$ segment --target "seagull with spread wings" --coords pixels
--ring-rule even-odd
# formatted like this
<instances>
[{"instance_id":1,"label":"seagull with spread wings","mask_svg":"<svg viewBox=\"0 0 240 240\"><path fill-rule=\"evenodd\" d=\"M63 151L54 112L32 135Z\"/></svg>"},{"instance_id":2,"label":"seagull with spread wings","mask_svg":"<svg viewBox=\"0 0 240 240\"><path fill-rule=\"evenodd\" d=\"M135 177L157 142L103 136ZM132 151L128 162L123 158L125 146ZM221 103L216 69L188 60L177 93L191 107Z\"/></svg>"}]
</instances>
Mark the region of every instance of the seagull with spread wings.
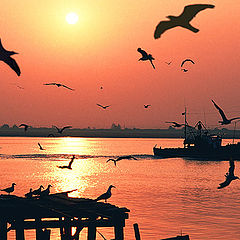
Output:
<instances>
[{"instance_id":1,"label":"seagull with spread wings","mask_svg":"<svg viewBox=\"0 0 240 240\"><path fill-rule=\"evenodd\" d=\"M71 168L73 162L75 158L75 155L73 155L68 165L60 166L57 167L63 169L68 169L72 170L72 166Z\"/></svg>"},{"instance_id":2,"label":"seagull with spread wings","mask_svg":"<svg viewBox=\"0 0 240 240\"><path fill-rule=\"evenodd\" d=\"M191 25L190 22L199 12L208 8L213 8L216 6L209 4L191 4L193 5L189 5L185 6L183 12L178 16L168 16L166 17L170 20L166 21L161 21L157 26L154 33L154 38L156 39L160 38L163 33L168 30L172 28L180 26L181 27L188 29L193 32L196 33L200 30L196 28Z\"/></svg>"},{"instance_id":3,"label":"seagull with spread wings","mask_svg":"<svg viewBox=\"0 0 240 240\"><path fill-rule=\"evenodd\" d=\"M192 60L190 59L186 59L182 61L181 66L182 68L183 66L186 62L192 62L190 63L194 64L196 63Z\"/></svg>"},{"instance_id":4,"label":"seagull with spread wings","mask_svg":"<svg viewBox=\"0 0 240 240\"><path fill-rule=\"evenodd\" d=\"M10 56L16 54L19 54L13 51L9 51L4 48L1 42L1 38L0 40L0 60L4 62L16 72L19 77L21 73L21 72L19 67L15 60Z\"/></svg>"},{"instance_id":5,"label":"seagull with spread wings","mask_svg":"<svg viewBox=\"0 0 240 240\"><path fill-rule=\"evenodd\" d=\"M147 104L143 106L145 107L143 108L147 108L152 105L148 104Z\"/></svg>"},{"instance_id":6,"label":"seagull with spread wings","mask_svg":"<svg viewBox=\"0 0 240 240\"><path fill-rule=\"evenodd\" d=\"M178 127L176 128L183 126L184 126L184 124L180 124L176 122L172 121L174 122L165 122L168 123L172 123L172 127Z\"/></svg>"},{"instance_id":7,"label":"seagull with spread wings","mask_svg":"<svg viewBox=\"0 0 240 240\"><path fill-rule=\"evenodd\" d=\"M25 124L20 124L19 127L24 127L24 131L26 132L29 127L29 125Z\"/></svg>"},{"instance_id":8,"label":"seagull with spread wings","mask_svg":"<svg viewBox=\"0 0 240 240\"><path fill-rule=\"evenodd\" d=\"M121 156L116 159L112 159L112 158L109 159L105 162L113 161L115 166L116 166L116 162L124 159L132 159L136 160L138 159L130 155L127 156Z\"/></svg>"},{"instance_id":9,"label":"seagull with spread wings","mask_svg":"<svg viewBox=\"0 0 240 240\"><path fill-rule=\"evenodd\" d=\"M58 87L63 87L73 91L75 90L65 85L58 83L46 83L42 85L54 85Z\"/></svg>"},{"instance_id":10,"label":"seagull with spread wings","mask_svg":"<svg viewBox=\"0 0 240 240\"><path fill-rule=\"evenodd\" d=\"M62 132L66 129L72 128L72 126L66 126L62 128L58 128L57 126L52 126L55 127L57 129L58 133L62 134Z\"/></svg>"},{"instance_id":11,"label":"seagull with spread wings","mask_svg":"<svg viewBox=\"0 0 240 240\"><path fill-rule=\"evenodd\" d=\"M232 160L232 157L229 161L229 166L230 164L229 170L225 175L226 178L225 181L219 184L218 189L219 189L223 188L227 186L234 180L239 179L239 177L235 176L234 173L235 167L234 160Z\"/></svg>"},{"instance_id":12,"label":"seagull with spread wings","mask_svg":"<svg viewBox=\"0 0 240 240\"><path fill-rule=\"evenodd\" d=\"M137 51L142 54L142 57L137 61L145 61L149 60L154 69L155 69L155 67L152 61L152 60L156 60L151 56L153 55L149 54L145 51L140 48L138 48Z\"/></svg>"},{"instance_id":13,"label":"seagull with spread wings","mask_svg":"<svg viewBox=\"0 0 240 240\"><path fill-rule=\"evenodd\" d=\"M112 105L108 105L104 106L100 104L95 104L98 106L104 109L106 109Z\"/></svg>"},{"instance_id":14,"label":"seagull with spread wings","mask_svg":"<svg viewBox=\"0 0 240 240\"><path fill-rule=\"evenodd\" d=\"M222 109L212 100L211 100L216 108L219 112L222 118L222 119L223 120L218 122L222 124L220 125L226 125L230 124L233 120L240 119L240 117L230 118L232 119L227 119L227 118Z\"/></svg>"}]
</instances>

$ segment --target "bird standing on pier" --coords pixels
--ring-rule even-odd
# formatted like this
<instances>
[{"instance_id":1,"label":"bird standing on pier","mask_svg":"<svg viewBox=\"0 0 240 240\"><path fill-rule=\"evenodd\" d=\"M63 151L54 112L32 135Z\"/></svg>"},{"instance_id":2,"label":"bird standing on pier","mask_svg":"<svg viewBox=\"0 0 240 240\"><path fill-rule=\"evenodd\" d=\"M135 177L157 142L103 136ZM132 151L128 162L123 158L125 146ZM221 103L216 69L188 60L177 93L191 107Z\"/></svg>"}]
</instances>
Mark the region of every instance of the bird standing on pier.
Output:
<instances>
[{"instance_id":1,"label":"bird standing on pier","mask_svg":"<svg viewBox=\"0 0 240 240\"><path fill-rule=\"evenodd\" d=\"M105 193L101 195L97 198L96 197L95 201L104 200L105 200L106 203L108 198L109 199L111 197L112 193L111 192L111 188L117 188L115 186L111 185L110 185L106 193Z\"/></svg>"},{"instance_id":2,"label":"bird standing on pier","mask_svg":"<svg viewBox=\"0 0 240 240\"><path fill-rule=\"evenodd\" d=\"M10 192L11 194L14 190L14 186L17 184L13 183L12 182L12 186L1 190L1 191L5 191L6 192L10 195Z\"/></svg>"},{"instance_id":3,"label":"bird standing on pier","mask_svg":"<svg viewBox=\"0 0 240 240\"><path fill-rule=\"evenodd\" d=\"M115 166L116 166L116 162L121 160L124 159L132 159L136 160L138 159L130 155L126 156L121 156L116 159L111 159L111 158L106 161L106 162L113 161Z\"/></svg>"},{"instance_id":4,"label":"bird standing on pier","mask_svg":"<svg viewBox=\"0 0 240 240\"><path fill-rule=\"evenodd\" d=\"M29 189L31 190L27 193L25 195L26 198L32 198L33 195L32 188Z\"/></svg>"},{"instance_id":5,"label":"bird standing on pier","mask_svg":"<svg viewBox=\"0 0 240 240\"><path fill-rule=\"evenodd\" d=\"M238 179L240 178L234 175L234 171L235 167L234 160L232 160L232 157L229 161L229 166L230 164L229 171L225 174L226 180L224 182L220 183L218 189L219 189L223 188L227 186L234 180Z\"/></svg>"},{"instance_id":6,"label":"bird standing on pier","mask_svg":"<svg viewBox=\"0 0 240 240\"><path fill-rule=\"evenodd\" d=\"M208 8L212 8L216 7L214 5L206 4L191 4L193 5L189 5L185 6L183 12L178 16L168 16L166 17L170 20L166 21L161 21L156 27L154 34L154 38L157 39L166 31L172 28L177 27L182 27L188 29L193 32L196 33L200 30L196 28L191 25L190 26L190 22L199 12Z\"/></svg>"},{"instance_id":7,"label":"bird standing on pier","mask_svg":"<svg viewBox=\"0 0 240 240\"><path fill-rule=\"evenodd\" d=\"M140 48L138 48L137 51L142 54L142 57L137 61L145 61L149 60L154 69L155 69L155 67L152 61L152 60L156 60L151 56L153 55L149 54L145 51Z\"/></svg>"},{"instance_id":8,"label":"bird standing on pier","mask_svg":"<svg viewBox=\"0 0 240 240\"><path fill-rule=\"evenodd\" d=\"M10 56L16 54L19 54L13 51L8 51L5 49L4 48L1 42L1 38L0 40L0 60L4 62L9 66L16 72L19 77L21 73L21 72L19 67L15 60Z\"/></svg>"},{"instance_id":9,"label":"bird standing on pier","mask_svg":"<svg viewBox=\"0 0 240 240\"><path fill-rule=\"evenodd\" d=\"M67 165L62 166L58 166L58 168L64 169L68 169L72 170L72 167L71 166L75 158L75 155L73 155L68 165L66 166Z\"/></svg>"},{"instance_id":10,"label":"bird standing on pier","mask_svg":"<svg viewBox=\"0 0 240 240\"><path fill-rule=\"evenodd\" d=\"M46 189L46 190L41 191L40 194L41 198L43 196L48 196L50 193L50 187L51 187L53 186L49 184L47 188Z\"/></svg>"},{"instance_id":11,"label":"bird standing on pier","mask_svg":"<svg viewBox=\"0 0 240 240\"><path fill-rule=\"evenodd\" d=\"M42 193L41 189L43 188L44 190L44 188L41 184L40 187L37 189L33 191L32 192L33 195L40 195L41 191Z\"/></svg>"},{"instance_id":12,"label":"bird standing on pier","mask_svg":"<svg viewBox=\"0 0 240 240\"><path fill-rule=\"evenodd\" d=\"M212 100L210 101L212 101L214 105L217 109L219 112L221 116L223 121L220 121L218 122L222 124L220 125L226 125L230 124L233 120L240 119L240 117L230 118L232 119L227 119L227 118L222 109Z\"/></svg>"}]
</instances>

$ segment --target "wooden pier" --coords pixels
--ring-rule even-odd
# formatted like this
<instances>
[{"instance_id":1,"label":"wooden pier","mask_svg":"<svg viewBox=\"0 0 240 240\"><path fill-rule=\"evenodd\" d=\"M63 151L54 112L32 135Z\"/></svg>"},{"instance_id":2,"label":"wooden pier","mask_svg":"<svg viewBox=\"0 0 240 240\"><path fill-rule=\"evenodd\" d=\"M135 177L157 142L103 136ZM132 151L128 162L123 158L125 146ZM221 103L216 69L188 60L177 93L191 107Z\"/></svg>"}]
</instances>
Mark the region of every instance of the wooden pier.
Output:
<instances>
[{"instance_id":1,"label":"wooden pier","mask_svg":"<svg viewBox=\"0 0 240 240\"><path fill-rule=\"evenodd\" d=\"M129 210L126 208L120 208L109 203L97 202L91 199L79 198L69 198L67 193L57 193L45 197L28 199L10 195L0 195L0 240L7 240L7 233L12 230L16 230L16 240L25 240L24 230L35 229L36 233L36 240L50 240L50 228L58 228L60 231L61 240L78 240L82 229L86 228L88 229L87 240L96 240L96 232L98 227L114 227L115 240L124 240L124 235L125 219L128 219L128 214ZM72 228L74 227L77 230L73 233Z\"/></svg>"}]
</instances>

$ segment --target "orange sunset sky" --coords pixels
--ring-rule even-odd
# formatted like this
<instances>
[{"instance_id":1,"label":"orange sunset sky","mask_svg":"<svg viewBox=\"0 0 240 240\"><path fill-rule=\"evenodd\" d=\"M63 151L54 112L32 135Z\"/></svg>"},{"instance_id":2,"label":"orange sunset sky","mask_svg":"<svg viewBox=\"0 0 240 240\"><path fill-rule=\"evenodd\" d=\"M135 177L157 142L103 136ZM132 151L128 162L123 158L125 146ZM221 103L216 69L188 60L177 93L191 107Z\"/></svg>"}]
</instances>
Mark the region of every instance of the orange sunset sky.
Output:
<instances>
[{"instance_id":1,"label":"orange sunset sky","mask_svg":"<svg viewBox=\"0 0 240 240\"><path fill-rule=\"evenodd\" d=\"M17 76L15 72L4 63L0 61L0 75L1 83L0 94L1 106L0 125L6 123L10 125L25 123L35 127L43 126L50 127L54 125L62 126L66 124L81 128L87 127L108 128L114 122L126 127L153 128L165 128L169 126L165 121L183 121L182 114L185 104L189 112L188 119L190 124L195 124L199 119L211 127L218 126L219 114L213 106L211 99L215 100L218 105L222 107L229 118L240 116L239 94L240 90L239 67L240 57L240 24L239 17L240 1L233 0L203 1L171 0L92 0L88 1L54 0L48 1L10 0L1 0L0 38L4 47L8 50L14 50L20 54L12 56L17 62L21 70L21 77ZM195 34L190 31L179 27L165 32L160 39L154 39L153 35L156 25L168 15L178 16L182 11L185 5L199 3L214 4L216 8L203 10L190 23L201 31ZM137 51L138 46L154 56L155 71L149 62L139 62L140 55ZM75 12L79 17L79 21L75 24L68 24L65 19L68 12ZM190 58L195 61L195 66L188 62L185 66L190 70L186 73L181 71L180 64L185 58ZM44 86L43 83L58 82L75 89L74 91L54 86ZM105 110L98 107L96 103L112 106ZM144 109L143 104L152 104L150 108ZM169 67L165 62L173 62ZM25 88L20 90L17 86Z\"/></svg>"}]
</instances>

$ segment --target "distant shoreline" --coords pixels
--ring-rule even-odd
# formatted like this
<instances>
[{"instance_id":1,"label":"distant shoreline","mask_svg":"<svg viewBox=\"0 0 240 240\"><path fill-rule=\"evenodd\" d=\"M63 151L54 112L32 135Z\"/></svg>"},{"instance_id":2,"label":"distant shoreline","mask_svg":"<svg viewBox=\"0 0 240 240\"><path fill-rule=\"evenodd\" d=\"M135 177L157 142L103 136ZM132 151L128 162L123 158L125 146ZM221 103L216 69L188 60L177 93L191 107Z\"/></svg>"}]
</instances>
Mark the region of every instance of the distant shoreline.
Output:
<instances>
[{"instance_id":1,"label":"distant shoreline","mask_svg":"<svg viewBox=\"0 0 240 240\"><path fill-rule=\"evenodd\" d=\"M55 128L29 128L26 132L21 128L0 128L0 137L47 137L52 134L56 137L77 137L100 138L179 138L183 139L184 135L184 130L182 129L133 129L73 129L67 129L61 134L57 133ZM226 129L215 129L210 131L211 134L218 134L221 130L222 136L223 134L223 139L232 139L235 134L235 139L240 138L240 130L235 131Z\"/></svg>"}]
</instances>

